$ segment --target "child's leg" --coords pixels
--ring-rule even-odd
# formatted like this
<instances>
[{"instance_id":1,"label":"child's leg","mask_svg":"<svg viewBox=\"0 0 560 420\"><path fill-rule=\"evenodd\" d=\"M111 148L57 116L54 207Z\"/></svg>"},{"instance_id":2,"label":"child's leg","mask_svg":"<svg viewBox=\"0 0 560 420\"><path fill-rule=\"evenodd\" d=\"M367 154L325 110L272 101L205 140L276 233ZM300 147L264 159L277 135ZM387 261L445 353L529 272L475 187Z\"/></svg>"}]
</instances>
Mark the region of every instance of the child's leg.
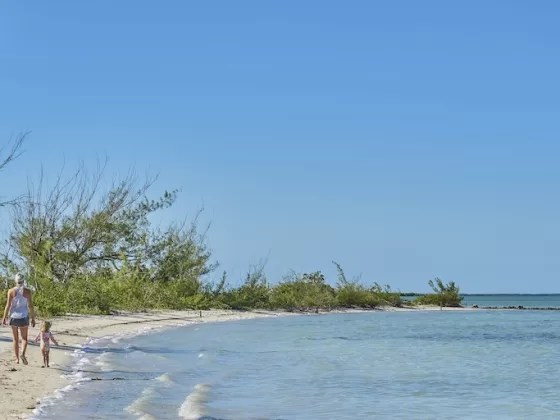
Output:
<instances>
[{"instance_id":1,"label":"child's leg","mask_svg":"<svg viewBox=\"0 0 560 420\"><path fill-rule=\"evenodd\" d=\"M49 362L49 349L47 348L45 352L45 356L46 364L47 368L50 367Z\"/></svg>"},{"instance_id":2,"label":"child's leg","mask_svg":"<svg viewBox=\"0 0 560 420\"><path fill-rule=\"evenodd\" d=\"M47 351L45 347L43 346L41 346L41 351L43 358L43 366L41 367L46 367L47 365Z\"/></svg>"}]
</instances>

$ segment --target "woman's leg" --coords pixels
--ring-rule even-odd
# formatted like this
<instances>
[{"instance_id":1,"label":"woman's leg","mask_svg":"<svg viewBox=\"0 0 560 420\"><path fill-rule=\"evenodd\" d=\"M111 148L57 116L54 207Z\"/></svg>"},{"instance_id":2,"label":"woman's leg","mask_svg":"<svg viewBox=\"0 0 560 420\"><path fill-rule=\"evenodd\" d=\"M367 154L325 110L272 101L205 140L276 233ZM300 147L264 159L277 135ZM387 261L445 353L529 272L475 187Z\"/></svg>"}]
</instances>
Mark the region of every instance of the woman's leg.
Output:
<instances>
[{"instance_id":1,"label":"woman's leg","mask_svg":"<svg viewBox=\"0 0 560 420\"><path fill-rule=\"evenodd\" d=\"M21 356L24 363L24 364L28 364L26 362L26 353L28 342L28 326L26 326L20 328L22 343L22 351Z\"/></svg>"},{"instance_id":2,"label":"woman's leg","mask_svg":"<svg viewBox=\"0 0 560 420\"><path fill-rule=\"evenodd\" d=\"M16 363L19 363L19 340L18 327L16 327L12 326L13 344L13 348L15 356Z\"/></svg>"},{"instance_id":3,"label":"woman's leg","mask_svg":"<svg viewBox=\"0 0 560 420\"><path fill-rule=\"evenodd\" d=\"M28 342L28 326L24 326L26 327L21 327L20 329L22 344L22 355L25 355L26 353Z\"/></svg>"}]
</instances>

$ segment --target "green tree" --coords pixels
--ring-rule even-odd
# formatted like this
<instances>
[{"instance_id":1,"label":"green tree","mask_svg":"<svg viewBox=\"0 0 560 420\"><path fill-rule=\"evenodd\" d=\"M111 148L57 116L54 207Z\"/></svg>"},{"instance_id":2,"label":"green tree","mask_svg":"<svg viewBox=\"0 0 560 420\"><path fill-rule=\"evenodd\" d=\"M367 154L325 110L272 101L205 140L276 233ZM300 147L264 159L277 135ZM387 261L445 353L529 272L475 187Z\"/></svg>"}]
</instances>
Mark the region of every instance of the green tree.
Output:
<instances>
[{"instance_id":1,"label":"green tree","mask_svg":"<svg viewBox=\"0 0 560 420\"><path fill-rule=\"evenodd\" d=\"M27 136L28 132L17 135L7 147L0 148L0 172L3 170L21 155L22 151L22 147ZM17 198L10 199L6 199L0 200L0 207L12 206L18 203L19 199Z\"/></svg>"},{"instance_id":2,"label":"green tree","mask_svg":"<svg viewBox=\"0 0 560 420\"><path fill-rule=\"evenodd\" d=\"M149 219L154 213L170 207L175 203L177 191L166 192L156 201L145 196L153 181L149 180L139 185L133 175L113 184L104 195L99 189L104 167L98 166L97 172L90 176L81 166L68 181L59 176L53 188L45 192L42 177L37 189L30 188L25 198L14 211L12 231L7 246L13 254L4 253L3 267L26 269L33 284L38 291L44 290L55 296L63 286L68 294L72 291L76 295L66 301L84 302L89 311L106 312L111 303L101 301L103 296L121 288L115 281L128 282L128 286L135 288L134 297L148 305L162 301L179 302L185 298L201 294L206 276L218 266L211 262L211 252L206 245L206 230L198 234L198 215L192 223L173 224L163 229L155 229ZM86 295L91 295L93 300L81 299ZM171 282L172 286L161 287Z\"/></svg>"},{"instance_id":3,"label":"green tree","mask_svg":"<svg viewBox=\"0 0 560 420\"><path fill-rule=\"evenodd\" d=\"M459 288L453 280L446 284L439 278L432 279L427 282L434 292L434 294L425 295L417 297L413 302L416 304L425 305L438 305L442 307L460 307L463 299L464 298L459 295Z\"/></svg>"}]
</instances>

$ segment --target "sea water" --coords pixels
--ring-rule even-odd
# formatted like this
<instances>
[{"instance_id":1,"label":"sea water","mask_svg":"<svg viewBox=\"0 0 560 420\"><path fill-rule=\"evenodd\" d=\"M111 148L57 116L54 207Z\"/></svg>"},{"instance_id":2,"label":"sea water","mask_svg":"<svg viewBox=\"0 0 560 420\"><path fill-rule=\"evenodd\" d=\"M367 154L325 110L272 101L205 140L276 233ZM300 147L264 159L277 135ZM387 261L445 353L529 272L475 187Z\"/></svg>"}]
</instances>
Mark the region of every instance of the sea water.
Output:
<instances>
[{"instance_id":1,"label":"sea water","mask_svg":"<svg viewBox=\"0 0 560 420\"><path fill-rule=\"evenodd\" d=\"M465 295L463 298L462 304L466 306L471 306L475 304L481 307L493 307L522 306L525 308L560 308L560 295L556 294L538 295L514 294L503 294L499 295Z\"/></svg>"},{"instance_id":2,"label":"sea water","mask_svg":"<svg viewBox=\"0 0 560 420\"><path fill-rule=\"evenodd\" d=\"M58 395L59 399L45 401L36 417L40 419L244 419L310 419L543 419L560 418L560 311L515 311L477 310L465 311L380 312L282 317L194 325L143 335L129 339L107 338L87 345L77 354L73 369L78 385Z\"/></svg>"}]
</instances>

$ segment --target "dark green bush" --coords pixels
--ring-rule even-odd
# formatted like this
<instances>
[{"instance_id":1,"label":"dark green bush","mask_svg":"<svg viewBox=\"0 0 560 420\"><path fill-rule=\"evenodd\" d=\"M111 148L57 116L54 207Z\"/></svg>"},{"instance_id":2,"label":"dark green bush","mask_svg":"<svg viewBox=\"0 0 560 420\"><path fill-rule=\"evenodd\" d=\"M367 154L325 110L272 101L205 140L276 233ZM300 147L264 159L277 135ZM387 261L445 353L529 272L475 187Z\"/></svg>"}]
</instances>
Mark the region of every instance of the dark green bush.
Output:
<instances>
[{"instance_id":1,"label":"dark green bush","mask_svg":"<svg viewBox=\"0 0 560 420\"><path fill-rule=\"evenodd\" d=\"M416 297L411 303L415 305L435 305L445 307L460 307L463 299L459 293L459 287L452 281L446 284L439 278L436 278L428 282L430 286L434 291L434 294L429 294Z\"/></svg>"}]
</instances>

